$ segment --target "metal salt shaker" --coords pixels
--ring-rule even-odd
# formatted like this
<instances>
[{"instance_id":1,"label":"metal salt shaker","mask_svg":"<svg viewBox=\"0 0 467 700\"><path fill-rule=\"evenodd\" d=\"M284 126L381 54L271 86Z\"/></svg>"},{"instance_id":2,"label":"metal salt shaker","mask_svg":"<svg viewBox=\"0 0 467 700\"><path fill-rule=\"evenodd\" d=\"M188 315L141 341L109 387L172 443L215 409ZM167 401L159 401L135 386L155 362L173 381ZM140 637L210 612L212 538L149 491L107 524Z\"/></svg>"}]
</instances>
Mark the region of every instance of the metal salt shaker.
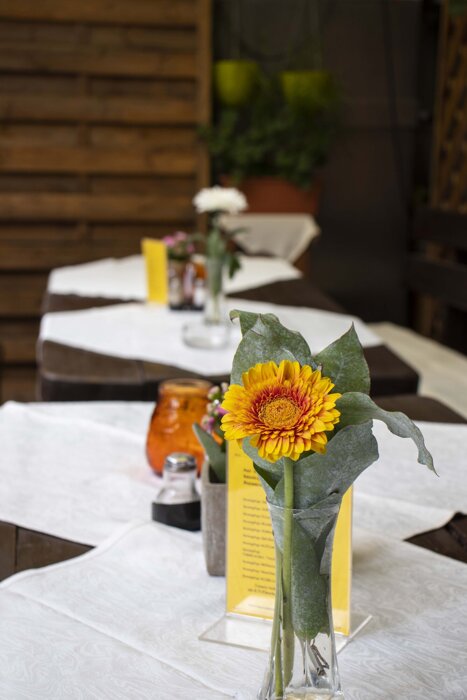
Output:
<instances>
[{"instance_id":1,"label":"metal salt shaker","mask_svg":"<svg viewBox=\"0 0 467 700\"><path fill-rule=\"evenodd\" d=\"M175 452L166 457L163 469L163 486L152 506L152 519L171 526L193 531L200 529L200 497L196 490L196 477L197 469L196 460L192 455L180 452Z\"/></svg>"}]
</instances>

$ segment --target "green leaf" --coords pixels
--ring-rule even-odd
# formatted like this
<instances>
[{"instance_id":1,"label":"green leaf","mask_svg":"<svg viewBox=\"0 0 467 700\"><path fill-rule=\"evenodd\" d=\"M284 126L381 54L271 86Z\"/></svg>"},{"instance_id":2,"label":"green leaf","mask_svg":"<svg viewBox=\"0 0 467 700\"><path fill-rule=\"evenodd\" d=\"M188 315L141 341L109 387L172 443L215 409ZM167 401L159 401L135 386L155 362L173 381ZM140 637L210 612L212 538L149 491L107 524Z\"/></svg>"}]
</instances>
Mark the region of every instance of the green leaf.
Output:
<instances>
[{"instance_id":1,"label":"green leaf","mask_svg":"<svg viewBox=\"0 0 467 700\"><path fill-rule=\"evenodd\" d=\"M303 528L294 521L292 541L292 617L294 630L298 636L304 639L314 639L319 632L329 633L329 628L327 598L329 587L329 576L320 574L321 565L319 556L316 550L314 541ZM336 514L326 524L328 528L333 528Z\"/></svg>"},{"instance_id":2,"label":"green leaf","mask_svg":"<svg viewBox=\"0 0 467 700\"><path fill-rule=\"evenodd\" d=\"M341 498L359 475L363 471L377 460L379 456L377 442L372 433L372 424L370 420L360 425L348 426L335 435L329 443L325 454L311 453L297 461L294 466L294 508L305 509L324 503L326 499L337 494ZM256 448L252 446L248 438L243 441L243 450L252 460L260 476L266 481L265 473L268 474L267 482L270 489L267 493L268 501L280 507L284 507L283 476L282 460L272 463L260 457Z\"/></svg>"},{"instance_id":3,"label":"green leaf","mask_svg":"<svg viewBox=\"0 0 467 700\"><path fill-rule=\"evenodd\" d=\"M274 500L274 492L278 482L276 475L268 470L263 468L256 464L254 464L254 468L258 475L262 486L266 494L267 500L272 503Z\"/></svg>"},{"instance_id":4,"label":"green leaf","mask_svg":"<svg viewBox=\"0 0 467 700\"><path fill-rule=\"evenodd\" d=\"M231 312L231 318L239 317L243 334L243 338L238 347L234 358L231 379L232 383L241 384L242 380L242 374L258 363L274 361L278 364L283 360L297 361L302 365L311 365L314 370L317 366L312 357L307 343L301 334L291 330L282 325L277 317L273 314L257 315L256 321L252 326L253 314L240 311Z\"/></svg>"},{"instance_id":5,"label":"green leaf","mask_svg":"<svg viewBox=\"0 0 467 700\"><path fill-rule=\"evenodd\" d=\"M379 455L377 442L373 435L371 428L371 421L367 421L361 425L349 426L342 430L328 443L326 453L322 454L315 453L297 462L294 468L294 483L295 507L302 509L313 507L320 503L325 503L326 499L337 494L341 498L361 473L378 459ZM277 497L279 489L275 490Z\"/></svg>"},{"instance_id":6,"label":"green leaf","mask_svg":"<svg viewBox=\"0 0 467 700\"><path fill-rule=\"evenodd\" d=\"M229 278L233 278L236 272L241 269L241 263L239 257L233 253L227 252L225 256L225 263L227 267L228 271Z\"/></svg>"},{"instance_id":7,"label":"green leaf","mask_svg":"<svg viewBox=\"0 0 467 700\"><path fill-rule=\"evenodd\" d=\"M397 436L412 439L418 450L418 462L425 465L436 474L432 456L426 447L422 433L414 423L404 414L400 412L388 412L379 407L365 394L350 391L337 401L336 407L341 411L340 421L337 425L338 430L348 425L357 425L373 419L383 421L390 431Z\"/></svg>"},{"instance_id":8,"label":"green leaf","mask_svg":"<svg viewBox=\"0 0 467 700\"><path fill-rule=\"evenodd\" d=\"M331 547L332 534L340 504L334 503L294 513L291 554L292 614L294 631L301 638L313 639L319 632L328 632L327 596L329 580L329 573L322 573L322 562L325 546ZM284 511L279 508L271 508L271 518L276 542L280 550L283 551L284 537Z\"/></svg>"},{"instance_id":9,"label":"green leaf","mask_svg":"<svg viewBox=\"0 0 467 700\"><path fill-rule=\"evenodd\" d=\"M215 473L220 483L226 483L226 454L222 451L222 447L215 441L211 435L201 428L200 424L194 424L193 429L194 433L204 449L211 467Z\"/></svg>"},{"instance_id":10,"label":"green leaf","mask_svg":"<svg viewBox=\"0 0 467 700\"><path fill-rule=\"evenodd\" d=\"M323 368L323 375L330 377L340 393L357 391L368 394L370 389L370 377L368 367L359 338L353 324L347 332L318 354L315 359Z\"/></svg>"},{"instance_id":11,"label":"green leaf","mask_svg":"<svg viewBox=\"0 0 467 700\"><path fill-rule=\"evenodd\" d=\"M246 311L232 310L230 313L230 318L232 321L238 318L239 319L241 331L243 336L254 326L258 318L258 314L256 313Z\"/></svg>"}]
</instances>

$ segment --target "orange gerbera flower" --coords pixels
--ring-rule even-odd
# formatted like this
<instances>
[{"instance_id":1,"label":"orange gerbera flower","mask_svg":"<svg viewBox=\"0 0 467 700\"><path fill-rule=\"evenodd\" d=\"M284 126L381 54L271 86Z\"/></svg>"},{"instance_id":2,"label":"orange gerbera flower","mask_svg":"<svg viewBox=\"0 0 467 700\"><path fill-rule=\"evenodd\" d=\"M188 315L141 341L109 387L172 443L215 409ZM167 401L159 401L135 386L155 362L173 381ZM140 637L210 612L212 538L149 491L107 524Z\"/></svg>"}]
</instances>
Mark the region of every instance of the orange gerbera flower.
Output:
<instances>
[{"instance_id":1,"label":"orange gerbera flower","mask_svg":"<svg viewBox=\"0 0 467 700\"><path fill-rule=\"evenodd\" d=\"M221 407L228 412L223 416L221 425L227 440L252 437L251 444L258 448L259 455L272 463L285 456L297 461L303 452L311 450L321 453L325 452L327 441L326 431L331 431L339 420L340 413L335 407L335 403L342 395L338 393L328 393L335 387L330 378L321 376L321 370L314 370L309 366L283 359L279 366L273 361L255 365L242 375L243 386L232 384L226 394Z\"/></svg>"}]
</instances>

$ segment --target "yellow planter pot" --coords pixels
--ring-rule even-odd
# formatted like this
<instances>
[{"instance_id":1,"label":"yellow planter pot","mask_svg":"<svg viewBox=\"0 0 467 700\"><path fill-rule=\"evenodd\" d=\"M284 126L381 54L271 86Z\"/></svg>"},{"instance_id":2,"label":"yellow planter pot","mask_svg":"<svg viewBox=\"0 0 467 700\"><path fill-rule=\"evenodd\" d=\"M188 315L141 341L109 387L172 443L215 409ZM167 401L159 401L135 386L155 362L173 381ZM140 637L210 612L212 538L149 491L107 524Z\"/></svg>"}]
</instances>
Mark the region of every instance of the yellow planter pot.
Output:
<instances>
[{"instance_id":1,"label":"yellow planter pot","mask_svg":"<svg viewBox=\"0 0 467 700\"><path fill-rule=\"evenodd\" d=\"M284 96L289 105L294 108L301 109L306 109L311 111L325 107L328 103L331 95L332 85L332 80L330 75L327 71L307 70L301 71L285 71L280 74L281 85Z\"/></svg>"},{"instance_id":2,"label":"yellow planter pot","mask_svg":"<svg viewBox=\"0 0 467 700\"><path fill-rule=\"evenodd\" d=\"M214 63L214 85L216 94L219 100L224 106L233 107L240 107L249 101L254 91L258 76L258 68L257 64L251 61L245 61L224 60Z\"/></svg>"}]
</instances>

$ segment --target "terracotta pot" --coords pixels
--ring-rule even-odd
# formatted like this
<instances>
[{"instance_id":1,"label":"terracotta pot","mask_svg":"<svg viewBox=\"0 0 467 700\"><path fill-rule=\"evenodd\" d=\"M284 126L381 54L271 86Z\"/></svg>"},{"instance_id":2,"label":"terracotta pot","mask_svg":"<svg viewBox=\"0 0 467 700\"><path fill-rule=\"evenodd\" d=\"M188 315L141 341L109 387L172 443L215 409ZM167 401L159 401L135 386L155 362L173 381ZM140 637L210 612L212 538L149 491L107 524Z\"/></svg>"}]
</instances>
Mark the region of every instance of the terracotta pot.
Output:
<instances>
[{"instance_id":1,"label":"terracotta pot","mask_svg":"<svg viewBox=\"0 0 467 700\"><path fill-rule=\"evenodd\" d=\"M318 179L314 182L309 190L303 190L284 179L270 176L254 177L245 179L238 187L244 194L248 203L247 213L305 213L314 216L318 213L321 184ZM232 186L231 178L222 176L221 184L225 186Z\"/></svg>"},{"instance_id":2,"label":"terracotta pot","mask_svg":"<svg viewBox=\"0 0 467 700\"><path fill-rule=\"evenodd\" d=\"M227 488L225 484L211 482L209 474L209 463L205 462L202 469L201 514L201 524L204 554L208 573L212 576L225 576L226 556L226 496Z\"/></svg>"},{"instance_id":3,"label":"terracotta pot","mask_svg":"<svg viewBox=\"0 0 467 700\"><path fill-rule=\"evenodd\" d=\"M254 91L258 76L258 68L257 64L251 61L241 60L224 60L214 63L214 85L216 94L220 102L224 105L230 107L239 107L248 102Z\"/></svg>"}]
</instances>

